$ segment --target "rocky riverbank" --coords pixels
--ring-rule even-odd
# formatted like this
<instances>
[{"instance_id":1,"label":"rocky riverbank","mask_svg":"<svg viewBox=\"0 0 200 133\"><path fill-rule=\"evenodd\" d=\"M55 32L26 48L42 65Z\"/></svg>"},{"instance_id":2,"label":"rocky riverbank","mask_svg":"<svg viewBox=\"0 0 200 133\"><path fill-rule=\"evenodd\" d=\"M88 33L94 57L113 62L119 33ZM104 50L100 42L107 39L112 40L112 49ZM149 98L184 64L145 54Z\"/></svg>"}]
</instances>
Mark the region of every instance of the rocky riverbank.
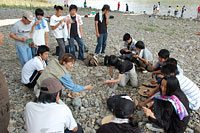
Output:
<instances>
[{"instance_id":1,"label":"rocky riverbank","mask_svg":"<svg viewBox=\"0 0 200 133\"><path fill-rule=\"evenodd\" d=\"M114 19L109 19L110 23L108 27L108 36L106 53L107 55L114 54L119 55L119 51L123 46L122 36L127 32L131 34L134 39L144 41L145 45L153 54L155 62L157 59L157 54L160 49L165 48L169 50L171 54L171 56L177 59L179 64L184 71L185 75L196 83L200 88L200 36L195 34L200 31L200 22L184 19L166 19L168 20L150 18L144 15L134 15L112 12L109 14L114 16ZM65 90L62 99L70 107L75 118L83 127L86 133L94 133L99 126L102 118L110 113L107 108L106 103L106 99L113 94L127 94L139 101L143 101L146 99L137 93L138 89L127 86L123 88L119 87L111 90L107 85L102 85L102 80L109 79L108 68L104 66L94 67L86 67L82 61L77 60L71 74L74 82L83 85L90 84L94 85L94 89L92 91L88 91L85 97L81 99L82 105L78 108L74 106L73 100L67 96L69 90ZM0 31L4 34L4 38L3 45L0 49L0 68L6 78L9 89L11 114L10 117L10 126L9 128L10 132L22 133L26 131L24 125L24 108L27 102L33 100L34 96L32 91L21 89L25 87L21 82L21 66L15 51L14 40L9 37L10 26L6 26L4 27L0 27ZM83 18L84 25L83 26L83 38L84 42L88 48L90 53L94 53L96 45L96 38L94 24L94 18ZM23 15L23 10L17 9L10 9L0 8L0 19L12 19L19 18ZM191 115L191 119L188 127L197 132L197 129L200 128L200 109L197 111L192 111ZM148 132L144 126L147 121L147 119L141 109L137 109L136 113L138 120L143 132ZM54 53L57 43L51 31L50 30L49 37L50 56L49 59L53 58L52 53ZM151 73L144 74L138 73L139 80L139 84L151 80ZM45 11L45 16L49 16L54 14L55 10ZM80 15L85 15L90 12L87 10L79 10ZM64 11L63 15L67 15L68 11ZM103 60L100 56L98 61L102 62Z\"/></svg>"}]
</instances>

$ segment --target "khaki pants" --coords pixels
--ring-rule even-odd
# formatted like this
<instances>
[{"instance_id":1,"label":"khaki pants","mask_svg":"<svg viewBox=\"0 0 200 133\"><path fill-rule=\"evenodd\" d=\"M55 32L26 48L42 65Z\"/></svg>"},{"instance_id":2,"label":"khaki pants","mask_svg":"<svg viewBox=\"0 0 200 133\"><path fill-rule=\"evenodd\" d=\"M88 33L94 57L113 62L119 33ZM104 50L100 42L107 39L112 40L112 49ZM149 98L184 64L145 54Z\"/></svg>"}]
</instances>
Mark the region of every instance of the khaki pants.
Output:
<instances>
[{"instance_id":1,"label":"khaki pants","mask_svg":"<svg viewBox=\"0 0 200 133\"><path fill-rule=\"evenodd\" d=\"M123 74L123 76L119 83L120 86L125 87L129 80L130 80L130 83L132 87L137 87L138 85L138 83L137 74L135 70L135 66L133 63L133 68L129 71Z\"/></svg>"}]
</instances>

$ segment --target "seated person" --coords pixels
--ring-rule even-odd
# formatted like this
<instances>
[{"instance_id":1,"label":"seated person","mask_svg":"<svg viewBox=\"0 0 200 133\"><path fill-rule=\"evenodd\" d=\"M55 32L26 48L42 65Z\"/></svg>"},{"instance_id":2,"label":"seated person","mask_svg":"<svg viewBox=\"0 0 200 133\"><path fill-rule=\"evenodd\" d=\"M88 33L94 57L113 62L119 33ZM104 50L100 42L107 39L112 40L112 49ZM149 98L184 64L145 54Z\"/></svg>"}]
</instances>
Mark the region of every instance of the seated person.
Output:
<instances>
[{"instance_id":1,"label":"seated person","mask_svg":"<svg viewBox=\"0 0 200 133\"><path fill-rule=\"evenodd\" d=\"M115 56L116 55L112 55L110 56L106 56L104 59L104 65L109 66L109 70L111 78L111 80L106 80L102 82L105 83L111 83L111 86L113 86L112 84L119 82L119 85L125 87L128 82L130 79L130 83L132 87L137 87L138 85L137 73L136 73L135 69L135 65L131 62L128 60L121 59ZM119 70L119 74L117 79L114 79L113 70L113 69L117 69Z\"/></svg>"},{"instance_id":2,"label":"seated person","mask_svg":"<svg viewBox=\"0 0 200 133\"><path fill-rule=\"evenodd\" d=\"M66 132L83 133L82 127L78 124L76 122L73 117L72 113L68 106L64 104L59 104L57 103L60 98L62 91L63 87L61 83L57 79L53 78L48 78L44 80L43 80L41 84L41 89L39 99L38 97L38 102L30 102L26 104L25 111L25 121L28 133L38 133L42 132L55 133L62 133Z\"/></svg>"},{"instance_id":3,"label":"seated person","mask_svg":"<svg viewBox=\"0 0 200 133\"><path fill-rule=\"evenodd\" d=\"M51 60L46 68L37 81L37 84L34 89L36 92L36 94L37 98L39 94L39 90L37 89L41 84L41 83L44 79L52 77L57 79L67 88L73 91L74 92L78 92L86 90L90 90L93 89L93 86L89 85L85 86L81 86L76 84L72 81L71 77L68 71L72 70L73 67L75 62L75 59L72 54L67 53L67 54L64 55L60 61L60 62L56 59Z\"/></svg>"},{"instance_id":4,"label":"seated person","mask_svg":"<svg viewBox=\"0 0 200 133\"><path fill-rule=\"evenodd\" d=\"M133 114L136 108L135 104L129 96L125 96L127 97L122 97L116 100L115 106L114 104L113 114L116 118L112 120L112 121L101 126L100 127L97 131L97 133L141 133L141 129L139 128L138 124L134 118L133 119Z\"/></svg>"},{"instance_id":5,"label":"seated person","mask_svg":"<svg viewBox=\"0 0 200 133\"><path fill-rule=\"evenodd\" d=\"M160 94L155 96L154 99L158 100L161 103L156 105L154 103L154 108L156 108L156 110L154 113L149 109L144 107L144 111L149 120L150 121L155 124L161 128L163 128L166 133L172 133L170 132L179 133L183 133L186 129L187 126L189 122L190 117L189 112L189 103L187 98L180 88L179 82L177 78L174 76L165 76L161 83L161 87ZM159 115L155 114L158 113L159 113Z\"/></svg>"},{"instance_id":6,"label":"seated person","mask_svg":"<svg viewBox=\"0 0 200 133\"><path fill-rule=\"evenodd\" d=\"M122 55L124 54L128 54L133 52L131 51L136 51L135 45L137 41L131 37L129 33L126 33L123 37L124 44L124 48L121 49L120 52Z\"/></svg>"},{"instance_id":7,"label":"seated person","mask_svg":"<svg viewBox=\"0 0 200 133\"><path fill-rule=\"evenodd\" d=\"M164 63L167 64L172 64L176 65L178 70L179 74L184 74L184 72L183 71L177 63L177 60L173 58L168 58L166 62Z\"/></svg>"},{"instance_id":8,"label":"seated person","mask_svg":"<svg viewBox=\"0 0 200 133\"><path fill-rule=\"evenodd\" d=\"M185 76L183 74L179 74L178 69L177 71L177 66L173 64L167 64L162 67L161 71L164 76L168 75L172 75L176 76L177 80L178 79L180 86L181 89L184 93L188 99L189 101L189 106L191 110L198 110L200 107L200 90L197 85ZM151 100L147 99L146 101L141 103L140 106L144 106L146 104ZM160 88L158 87L151 92L150 91L150 95L152 95Z\"/></svg>"},{"instance_id":9,"label":"seated person","mask_svg":"<svg viewBox=\"0 0 200 133\"><path fill-rule=\"evenodd\" d=\"M49 48L47 46L43 45L41 47L40 45L37 52L37 56L28 61L23 67L22 70L22 75L21 73L22 79L23 80L21 80L23 84L27 87L31 89L32 87L33 89L35 85L37 81L37 80L45 68L46 66L45 60L49 59L48 58Z\"/></svg>"},{"instance_id":10,"label":"seated person","mask_svg":"<svg viewBox=\"0 0 200 133\"><path fill-rule=\"evenodd\" d=\"M134 56L133 54L134 58L138 59L136 61L137 66L142 68L143 71L146 70L150 71L149 64L152 64L153 62L153 57L151 52L147 49L142 41L138 41L135 45L136 49L138 52L138 54L134 54Z\"/></svg>"}]
</instances>

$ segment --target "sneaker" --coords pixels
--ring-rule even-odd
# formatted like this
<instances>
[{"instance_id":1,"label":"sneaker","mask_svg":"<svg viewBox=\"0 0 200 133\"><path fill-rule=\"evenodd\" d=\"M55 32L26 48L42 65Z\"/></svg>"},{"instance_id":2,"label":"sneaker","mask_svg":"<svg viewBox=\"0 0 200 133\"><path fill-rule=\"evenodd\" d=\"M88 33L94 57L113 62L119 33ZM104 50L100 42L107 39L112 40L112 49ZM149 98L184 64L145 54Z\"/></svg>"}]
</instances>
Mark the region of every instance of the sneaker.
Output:
<instances>
[{"instance_id":1,"label":"sneaker","mask_svg":"<svg viewBox=\"0 0 200 133\"><path fill-rule=\"evenodd\" d=\"M98 54L95 53L94 56L97 57L98 57Z\"/></svg>"},{"instance_id":2,"label":"sneaker","mask_svg":"<svg viewBox=\"0 0 200 133\"><path fill-rule=\"evenodd\" d=\"M104 53L100 54L104 57L107 55Z\"/></svg>"},{"instance_id":3,"label":"sneaker","mask_svg":"<svg viewBox=\"0 0 200 133\"><path fill-rule=\"evenodd\" d=\"M148 123L145 125L148 130L158 133L164 133L164 130L160 128L153 127L153 125L149 123Z\"/></svg>"},{"instance_id":4,"label":"sneaker","mask_svg":"<svg viewBox=\"0 0 200 133\"><path fill-rule=\"evenodd\" d=\"M143 70L142 73L145 74L149 72L147 70Z\"/></svg>"}]
</instances>

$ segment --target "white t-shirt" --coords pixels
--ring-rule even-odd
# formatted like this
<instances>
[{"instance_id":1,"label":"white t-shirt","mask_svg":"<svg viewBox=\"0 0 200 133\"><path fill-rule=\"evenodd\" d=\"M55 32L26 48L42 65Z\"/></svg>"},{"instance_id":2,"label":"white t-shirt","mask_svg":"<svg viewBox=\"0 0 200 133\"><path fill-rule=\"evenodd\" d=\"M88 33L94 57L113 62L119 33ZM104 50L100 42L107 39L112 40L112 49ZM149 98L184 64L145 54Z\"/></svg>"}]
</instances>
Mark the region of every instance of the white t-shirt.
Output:
<instances>
[{"instance_id":1,"label":"white t-shirt","mask_svg":"<svg viewBox=\"0 0 200 133\"><path fill-rule=\"evenodd\" d=\"M176 76L179 82L181 90L184 92L189 101L189 105L190 109L195 110L197 110L200 106L200 90L197 85L185 76L181 74L180 74Z\"/></svg>"},{"instance_id":2,"label":"white t-shirt","mask_svg":"<svg viewBox=\"0 0 200 133\"><path fill-rule=\"evenodd\" d=\"M53 33L55 37L56 38L64 38L64 37L63 33L64 35L63 30L64 23L60 25L59 24L58 29L57 27L54 31L53 29ZM62 16L58 17L55 15L53 15L50 19L50 26L56 26L60 21L61 20L65 17L60 17Z\"/></svg>"},{"instance_id":3,"label":"white t-shirt","mask_svg":"<svg viewBox=\"0 0 200 133\"><path fill-rule=\"evenodd\" d=\"M27 129L27 133L64 133L64 129L65 127L70 130L73 130L76 126L77 128L77 124L75 120L72 115L71 110L65 104L49 103L45 103L47 104L42 103L28 102L25 108L25 121Z\"/></svg>"},{"instance_id":4,"label":"white t-shirt","mask_svg":"<svg viewBox=\"0 0 200 133\"><path fill-rule=\"evenodd\" d=\"M30 82L30 80L29 80L35 70L39 71L44 70L44 69L46 66L46 64L44 60L43 62L39 56L39 59L37 55L36 57L35 57L30 60L23 66L22 71L22 75L21 73L22 78L21 82L25 84L31 83Z\"/></svg>"},{"instance_id":5,"label":"white t-shirt","mask_svg":"<svg viewBox=\"0 0 200 133\"><path fill-rule=\"evenodd\" d=\"M37 46L45 45L45 32L49 32L48 24L46 20L44 18L44 21L42 22L44 22L46 27L44 29L41 24L40 22L40 25L41 29L36 29L36 26L34 32L33 30L33 34L32 38L33 36L33 41L36 45L37 43ZM33 20L33 25L35 22L35 20Z\"/></svg>"}]
</instances>

